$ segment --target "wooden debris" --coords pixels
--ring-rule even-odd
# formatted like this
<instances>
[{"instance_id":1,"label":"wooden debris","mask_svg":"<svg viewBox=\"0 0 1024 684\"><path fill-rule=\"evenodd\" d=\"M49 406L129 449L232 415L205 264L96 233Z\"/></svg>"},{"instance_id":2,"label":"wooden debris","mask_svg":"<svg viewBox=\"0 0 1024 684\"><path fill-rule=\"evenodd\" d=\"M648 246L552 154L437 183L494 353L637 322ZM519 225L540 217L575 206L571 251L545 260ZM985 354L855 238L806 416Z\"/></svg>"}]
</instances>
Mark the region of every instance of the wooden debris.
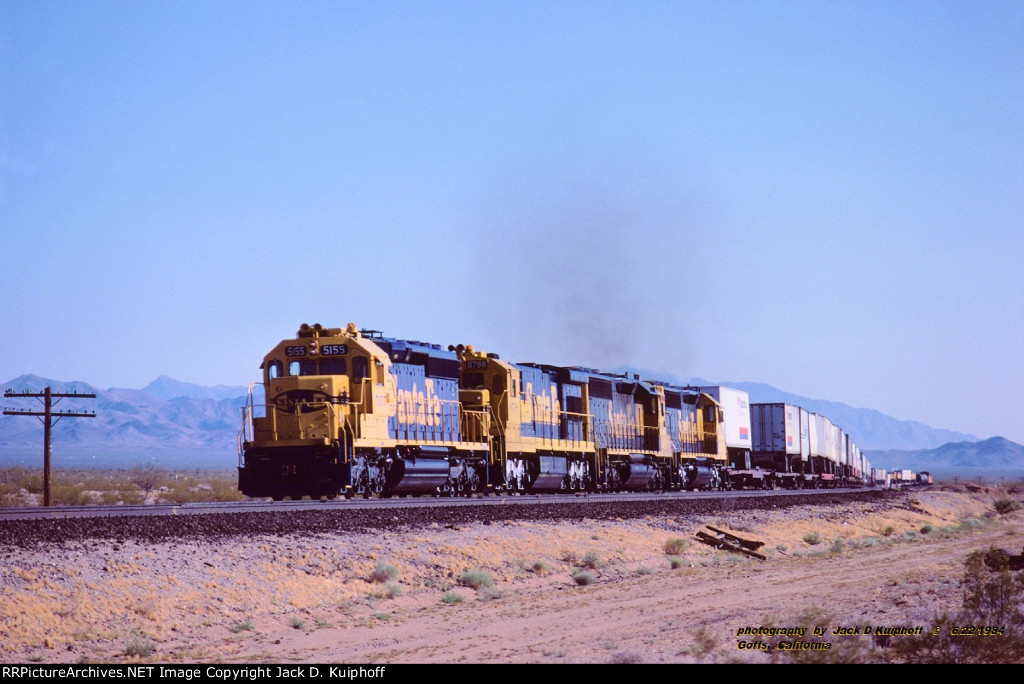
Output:
<instances>
[{"instance_id":1,"label":"wooden debris","mask_svg":"<svg viewBox=\"0 0 1024 684\"><path fill-rule=\"evenodd\" d=\"M707 525L714 534L710 534L702 530L697 532L696 536L698 540L713 547L747 555L762 560L766 560L766 556L754 550L763 546L764 542L743 539L732 534Z\"/></svg>"},{"instance_id":2,"label":"wooden debris","mask_svg":"<svg viewBox=\"0 0 1024 684\"><path fill-rule=\"evenodd\" d=\"M724 531L710 525L706 525L707 528L716 534L723 537L728 540L749 549L754 550L760 549L765 544L764 542L745 539L738 536L732 533Z\"/></svg>"}]
</instances>

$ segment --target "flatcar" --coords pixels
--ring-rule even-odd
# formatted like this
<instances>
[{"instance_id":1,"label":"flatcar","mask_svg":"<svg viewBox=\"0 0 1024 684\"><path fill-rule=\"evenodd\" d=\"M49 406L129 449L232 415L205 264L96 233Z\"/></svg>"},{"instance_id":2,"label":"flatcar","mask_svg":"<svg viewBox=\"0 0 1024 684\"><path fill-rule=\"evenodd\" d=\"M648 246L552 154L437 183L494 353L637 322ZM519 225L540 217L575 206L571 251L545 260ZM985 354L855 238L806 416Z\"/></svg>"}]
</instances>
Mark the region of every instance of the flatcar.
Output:
<instances>
[{"instance_id":1,"label":"flatcar","mask_svg":"<svg viewBox=\"0 0 1024 684\"><path fill-rule=\"evenodd\" d=\"M245 496L281 498L431 494L442 496L548 491L585 492L724 488L732 484L724 414L720 402L701 389L586 368L503 361L498 355L463 345L448 346L385 337L377 331L302 324L294 338L281 341L265 357L261 366L263 398L258 404L251 390L239 436L239 488Z\"/></svg>"}]
</instances>

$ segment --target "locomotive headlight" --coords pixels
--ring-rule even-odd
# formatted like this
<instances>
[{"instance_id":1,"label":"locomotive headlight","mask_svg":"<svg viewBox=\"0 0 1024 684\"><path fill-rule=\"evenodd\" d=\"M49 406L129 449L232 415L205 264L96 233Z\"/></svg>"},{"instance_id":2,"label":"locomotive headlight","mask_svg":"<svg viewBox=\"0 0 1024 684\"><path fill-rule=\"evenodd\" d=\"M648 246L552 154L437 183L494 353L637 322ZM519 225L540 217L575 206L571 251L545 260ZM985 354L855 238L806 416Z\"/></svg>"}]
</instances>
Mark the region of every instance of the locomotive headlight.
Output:
<instances>
[{"instance_id":1,"label":"locomotive headlight","mask_svg":"<svg viewBox=\"0 0 1024 684\"><path fill-rule=\"evenodd\" d=\"M317 344L315 341L309 343L309 354L312 355L316 355L317 353Z\"/></svg>"}]
</instances>

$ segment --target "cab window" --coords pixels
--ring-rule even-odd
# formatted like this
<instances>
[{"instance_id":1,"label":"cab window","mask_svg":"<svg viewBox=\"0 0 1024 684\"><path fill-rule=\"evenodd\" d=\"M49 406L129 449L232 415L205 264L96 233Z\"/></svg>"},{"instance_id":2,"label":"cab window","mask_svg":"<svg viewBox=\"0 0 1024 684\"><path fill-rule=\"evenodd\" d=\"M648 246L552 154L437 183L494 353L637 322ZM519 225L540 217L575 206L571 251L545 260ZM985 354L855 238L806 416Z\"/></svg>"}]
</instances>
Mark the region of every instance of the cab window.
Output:
<instances>
[{"instance_id":1,"label":"cab window","mask_svg":"<svg viewBox=\"0 0 1024 684\"><path fill-rule=\"evenodd\" d=\"M355 382L359 382L368 377L368 361L366 357L357 356L353 358L353 379Z\"/></svg>"},{"instance_id":2,"label":"cab window","mask_svg":"<svg viewBox=\"0 0 1024 684\"><path fill-rule=\"evenodd\" d=\"M289 363L288 372L290 376L299 376L312 375L316 374L316 362L312 360L304 360L300 361L293 361Z\"/></svg>"},{"instance_id":3,"label":"cab window","mask_svg":"<svg viewBox=\"0 0 1024 684\"><path fill-rule=\"evenodd\" d=\"M347 366L345 358L323 358L320 362L320 366L321 374L326 375L342 375L347 373Z\"/></svg>"},{"instance_id":4,"label":"cab window","mask_svg":"<svg viewBox=\"0 0 1024 684\"><path fill-rule=\"evenodd\" d=\"M276 379L282 375L282 362L278 360L274 360L269 363L268 368L268 377L271 379Z\"/></svg>"}]
</instances>

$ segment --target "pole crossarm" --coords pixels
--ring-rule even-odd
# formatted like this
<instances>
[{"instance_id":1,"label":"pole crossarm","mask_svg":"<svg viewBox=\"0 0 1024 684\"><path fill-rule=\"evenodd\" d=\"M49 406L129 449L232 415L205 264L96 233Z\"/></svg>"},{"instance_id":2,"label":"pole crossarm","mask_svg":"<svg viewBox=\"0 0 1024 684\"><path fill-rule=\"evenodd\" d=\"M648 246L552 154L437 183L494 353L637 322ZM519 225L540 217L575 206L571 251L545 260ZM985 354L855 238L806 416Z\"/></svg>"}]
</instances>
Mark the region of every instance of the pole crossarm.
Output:
<instances>
[{"instance_id":1,"label":"pole crossarm","mask_svg":"<svg viewBox=\"0 0 1024 684\"><path fill-rule=\"evenodd\" d=\"M47 395L43 392L16 392L12 390L7 390L4 394L4 398L15 398L19 397L42 398ZM92 393L79 393L75 392L69 393L63 393L51 392L50 397L69 398L96 398L96 394Z\"/></svg>"},{"instance_id":2,"label":"pole crossarm","mask_svg":"<svg viewBox=\"0 0 1024 684\"><path fill-rule=\"evenodd\" d=\"M45 416L50 415L56 417L96 417L95 412L52 411L48 414L44 411L32 411L25 409L5 409L3 412L4 415L16 415Z\"/></svg>"}]
</instances>

